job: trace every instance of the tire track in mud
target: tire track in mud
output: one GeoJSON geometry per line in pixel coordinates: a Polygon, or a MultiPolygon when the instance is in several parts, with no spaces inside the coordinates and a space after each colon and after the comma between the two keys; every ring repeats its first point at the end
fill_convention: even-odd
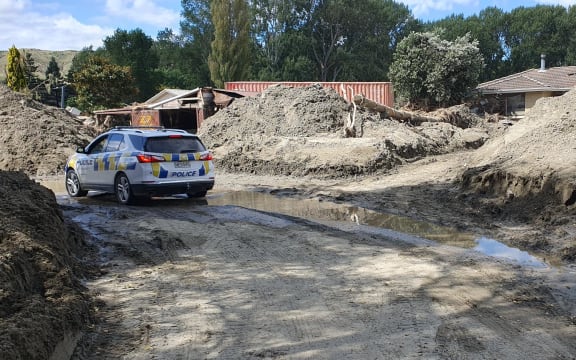
{"type": "Polygon", "coordinates": [[[225,259],[235,259],[248,276],[235,283],[239,290],[238,298],[230,297],[222,300],[222,306],[231,309],[237,309],[236,316],[241,320],[233,334],[236,338],[233,343],[221,356],[233,358],[243,352],[247,357],[278,356],[306,350],[321,336],[326,320],[317,314],[326,313],[322,300],[314,289],[314,279],[309,275],[316,272],[302,252],[297,250],[301,242],[289,237],[286,242],[278,247],[278,229],[273,230],[251,225],[226,224],[233,228],[237,236],[233,244],[224,245],[220,242],[213,247],[225,259]],[[279,346],[263,348],[261,344],[271,338],[284,339],[279,346]],[[236,301],[250,302],[251,306],[245,312],[236,301]],[[312,298],[317,311],[313,313],[306,310],[312,298]],[[247,337],[238,335],[246,333],[251,335],[247,337]],[[254,331],[245,331],[250,329],[257,329],[254,331]]]}
{"type": "Polygon", "coordinates": [[[101,310],[106,317],[118,319],[114,326],[103,324],[86,348],[99,348],[99,353],[83,358],[102,359],[124,353],[127,358],[238,359],[273,358],[297,359],[402,358],[514,358],[514,353],[525,348],[534,356],[545,354],[542,358],[566,358],[575,348],[569,343],[574,326],[545,335],[540,329],[550,329],[552,322],[541,313],[536,313],[538,320],[531,323],[524,318],[534,309],[513,307],[526,322],[518,326],[506,305],[517,306],[503,298],[502,283],[513,277],[498,267],[476,271],[483,264],[463,265],[453,251],[442,254],[439,249],[415,247],[355,228],[347,231],[316,223],[229,206],[180,206],[158,205],[144,208],[84,208],[76,211],[108,250],[106,262],[109,273],[91,285],[108,305],[101,310]]]}

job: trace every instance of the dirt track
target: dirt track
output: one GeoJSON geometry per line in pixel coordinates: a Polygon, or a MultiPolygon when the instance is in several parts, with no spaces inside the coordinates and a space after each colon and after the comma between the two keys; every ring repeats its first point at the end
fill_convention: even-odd
{"type": "MultiPolygon", "coordinates": [[[[64,212],[90,231],[99,247],[104,274],[88,284],[102,306],[98,308],[99,323],[85,336],[75,356],[82,359],[140,358],[177,359],[308,359],[490,358],[523,359],[571,359],[576,353],[576,328],[570,306],[576,298],[565,286],[575,286],[554,272],[522,267],[487,257],[466,249],[442,245],[407,235],[360,225],[353,222],[316,221],[230,206],[215,193],[205,202],[186,199],[155,200],[144,207],[130,208],[117,206],[110,196],[102,196],[78,201],[61,198],[64,212]]],[[[218,191],[248,189],[285,185],[272,178],[257,178],[258,184],[223,176],[218,191]]]]}

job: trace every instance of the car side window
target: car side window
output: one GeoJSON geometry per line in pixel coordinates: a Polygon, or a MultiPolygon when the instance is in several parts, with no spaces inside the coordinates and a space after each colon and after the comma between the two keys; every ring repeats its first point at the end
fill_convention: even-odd
{"type": "Polygon", "coordinates": [[[121,150],[124,143],[124,135],[122,134],[113,134],[109,136],[109,139],[106,147],[105,152],[113,152],[121,150]]]}
{"type": "Polygon", "coordinates": [[[142,136],[134,135],[129,135],[130,140],[132,143],[135,149],[140,151],[144,151],[144,144],[145,140],[142,136]]]}
{"type": "Polygon", "coordinates": [[[89,154],[96,154],[101,153],[104,151],[108,137],[109,136],[103,136],[103,137],[99,139],[94,143],[90,146],[87,152],[89,154]]]}

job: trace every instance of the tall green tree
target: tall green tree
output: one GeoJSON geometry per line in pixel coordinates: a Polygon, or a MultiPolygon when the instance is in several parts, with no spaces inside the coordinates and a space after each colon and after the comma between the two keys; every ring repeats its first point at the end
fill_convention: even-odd
{"type": "Polygon", "coordinates": [[[255,47],[255,54],[257,54],[255,74],[258,79],[263,80],[280,80],[284,63],[287,58],[292,59],[301,55],[300,48],[288,46],[290,40],[294,33],[299,30],[304,7],[303,1],[297,0],[254,0],[251,2],[253,15],[252,26],[252,34],[255,47]]]}
{"type": "Polygon", "coordinates": [[[84,47],[84,48],[82,50],[75,54],[69,69],[66,75],[67,81],[73,83],[73,74],[74,74],[84,68],[89,60],[93,57],[97,55],[101,56],[105,56],[103,48],[94,49],[93,46],[84,47]]]}
{"type": "Polygon", "coordinates": [[[41,97],[37,91],[41,82],[39,78],[36,73],[38,66],[35,61],[31,53],[24,51],[23,65],[27,87],[31,91],[34,98],[41,101],[41,97]]]}
{"type": "MultiPolygon", "coordinates": [[[[158,36],[160,57],[174,63],[174,67],[166,67],[161,59],[161,71],[171,79],[168,83],[178,78],[183,79],[177,83],[185,83],[187,88],[194,88],[200,86],[209,86],[213,85],[208,64],[208,60],[211,50],[211,46],[214,36],[214,28],[211,15],[210,6],[210,0],[182,0],[182,19],[180,23],[180,35],[176,36],[164,32],[158,36]],[[174,51],[173,55],[165,51],[174,51]]],[[[170,33],[173,31],[167,29],[170,33]]]]}
{"type": "Polygon", "coordinates": [[[113,64],[110,60],[102,56],[94,55],[86,60],[82,68],[72,74],[73,80],[73,84],[77,94],[76,104],[81,110],[90,111],[123,106],[127,101],[131,99],[136,90],[130,67],[113,64]]]}
{"type": "Polygon", "coordinates": [[[38,66],[35,61],[35,60],[29,52],[24,52],[23,64],[26,81],[29,87],[34,83],[38,83],[37,75],[34,73],[38,70],[38,66]]]}
{"type": "Polygon", "coordinates": [[[421,23],[414,19],[407,6],[398,2],[390,0],[376,0],[367,2],[361,6],[356,21],[362,26],[358,26],[354,29],[356,33],[347,37],[356,45],[345,49],[351,54],[347,57],[348,61],[344,63],[341,74],[341,79],[348,81],[389,81],[388,74],[393,55],[399,42],[413,31],[420,31],[421,23]]]}
{"type": "Polygon", "coordinates": [[[48,94],[51,88],[49,84],[45,81],[41,81],[36,73],[38,66],[35,61],[31,53],[27,52],[23,52],[24,56],[23,60],[24,70],[27,87],[30,93],[35,100],[45,103],[50,103],[47,100],[48,94]]]}
{"type": "Polygon", "coordinates": [[[8,52],[7,59],[6,72],[7,86],[11,89],[15,91],[20,92],[27,89],[25,74],[25,68],[24,63],[19,50],[13,45],[8,52]]]}
{"type": "Polygon", "coordinates": [[[60,69],[58,64],[55,58],[52,56],[45,72],[45,74],[47,79],[51,76],[54,78],[58,79],[62,77],[60,69]]]}
{"type": "Polygon", "coordinates": [[[390,68],[390,77],[394,83],[396,94],[414,105],[425,107],[432,106],[447,106],[460,103],[478,83],[479,76],[483,65],[483,61],[479,51],[477,41],[471,41],[469,36],[457,38],[453,42],[442,39],[438,33],[413,33],[401,41],[394,56],[394,60],[390,68]]]}
{"type": "MultiPolygon", "coordinates": [[[[565,17],[561,20],[559,25],[561,33],[570,34],[576,34],[576,6],[569,7],[565,17]]],[[[570,36],[566,44],[566,57],[565,61],[566,65],[576,65],[576,37],[570,36]]]]}
{"type": "Polygon", "coordinates": [[[350,38],[354,33],[354,29],[352,27],[357,25],[358,15],[358,7],[354,7],[351,0],[318,0],[311,2],[310,14],[311,12],[310,26],[312,51],[318,67],[319,76],[321,81],[335,81],[342,69],[342,64],[348,52],[346,48],[355,47],[354,39],[350,38]]]}
{"type": "Polygon", "coordinates": [[[156,53],[153,49],[153,39],[145,34],[141,29],[139,28],[129,31],[118,29],[115,31],[114,35],[107,37],[103,40],[104,50],[114,64],[130,67],[138,92],[130,101],[145,101],[157,92],[159,80],[157,79],[155,70],[158,66],[158,57],[156,53]]]}
{"type": "Polygon", "coordinates": [[[478,40],[478,45],[483,57],[485,66],[480,77],[480,81],[487,81],[507,75],[505,62],[509,54],[508,50],[505,46],[505,36],[507,25],[505,13],[501,9],[494,7],[487,7],[478,14],[480,15],[471,17],[473,25],[470,31],[472,38],[478,40]]]}
{"type": "Polygon", "coordinates": [[[410,32],[419,29],[419,23],[414,19],[406,6],[391,0],[367,0],[360,4],[352,0],[316,0],[310,2],[310,7],[307,11],[311,14],[307,28],[310,34],[312,54],[318,68],[319,80],[326,81],[347,80],[352,81],[383,80],[387,78],[388,67],[398,42],[410,32]]]}
{"type": "Polygon", "coordinates": [[[153,47],[159,58],[159,62],[157,70],[159,78],[159,84],[160,88],[171,88],[192,89],[201,86],[211,86],[211,81],[209,71],[206,60],[202,58],[201,53],[195,50],[195,45],[186,41],[184,36],[176,34],[169,28],[159,32],[153,47]]]}
{"type": "Polygon", "coordinates": [[[182,19],[180,23],[180,32],[182,35],[182,44],[188,45],[196,52],[205,65],[207,64],[209,55],[211,51],[211,46],[214,36],[214,28],[210,6],[211,0],[182,0],[182,19]]]}
{"type": "Polygon", "coordinates": [[[505,42],[510,52],[508,72],[513,73],[539,67],[541,54],[545,54],[547,66],[564,66],[567,53],[568,45],[573,37],[573,33],[565,33],[564,20],[567,16],[567,9],[562,6],[539,5],[534,7],[517,7],[506,16],[508,24],[505,35],[505,42]]]}
{"type": "Polygon", "coordinates": [[[250,15],[248,5],[245,0],[213,0],[211,3],[211,14],[214,27],[214,40],[211,47],[211,53],[208,60],[208,64],[210,69],[211,79],[217,87],[223,87],[226,81],[246,80],[250,70],[251,59],[250,54],[250,15]]]}
{"type": "Polygon", "coordinates": [[[474,15],[466,18],[462,15],[452,15],[443,19],[430,23],[426,24],[426,28],[429,32],[437,29],[442,32],[444,39],[452,41],[467,34],[473,39],[478,41],[479,46],[485,65],[481,75],[481,81],[487,81],[502,76],[506,74],[505,62],[506,58],[504,33],[506,28],[505,15],[500,9],[493,7],[489,7],[481,11],[479,15],[474,15]]]}

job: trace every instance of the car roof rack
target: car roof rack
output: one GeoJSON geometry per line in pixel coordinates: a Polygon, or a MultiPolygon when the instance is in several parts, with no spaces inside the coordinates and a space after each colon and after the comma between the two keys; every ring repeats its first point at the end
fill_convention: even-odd
{"type": "Polygon", "coordinates": [[[170,131],[174,132],[178,132],[183,133],[190,134],[190,133],[182,129],[166,128],[162,128],[164,129],[158,129],[158,131],[166,132],[170,131]]]}
{"type": "Polygon", "coordinates": [[[135,129],[133,130],[142,129],[159,130],[163,130],[164,128],[164,126],[116,126],[111,129],[113,130],[130,130],[135,129]]]}
{"type": "Polygon", "coordinates": [[[110,130],[114,131],[131,130],[141,133],[146,130],[155,130],[158,132],[164,132],[162,133],[171,132],[176,132],[189,135],[197,136],[198,135],[194,134],[182,129],[170,128],[166,128],[163,126],[116,126],[110,129],[110,130]]]}

